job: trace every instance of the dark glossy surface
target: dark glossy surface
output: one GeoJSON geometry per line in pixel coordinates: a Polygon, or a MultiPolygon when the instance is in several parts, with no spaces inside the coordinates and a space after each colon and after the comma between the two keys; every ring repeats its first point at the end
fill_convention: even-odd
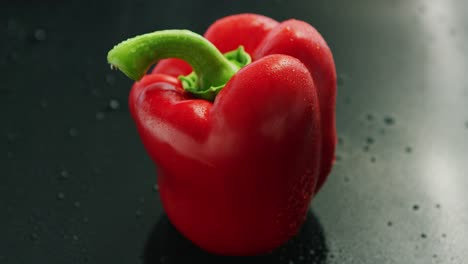
{"type": "MultiPolygon", "coordinates": [[[[188,254],[201,261],[214,258],[196,249],[176,232],[163,215],[157,191],[153,188],[155,181],[155,169],[143,149],[126,106],[126,102],[131,82],[119,73],[110,71],[105,61],[106,51],[123,38],[150,31],[168,28],[186,28],[202,33],[217,17],[240,12],[257,12],[282,20],[293,17],[311,22],[324,36],[334,53],[340,80],[338,95],[337,122],[340,139],[337,162],[330,178],[312,204],[313,214],[296,240],[270,255],[254,261],[292,263],[465,263],[468,256],[468,196],[465,190],[468,186],[468,44],[468,2],[442,0],[424,1],[274,1],[269,4],[263,2],[179,1],[114,1],[108,5],[98,1],[51,1],[49,5],[0,4],[0,73],[3,81],[0,87],[1,182],[0,187],[0,263],[175,263],[188,254]]],[[[221,259],[219,263],[247,261],[236,259],[221,259]]]]}

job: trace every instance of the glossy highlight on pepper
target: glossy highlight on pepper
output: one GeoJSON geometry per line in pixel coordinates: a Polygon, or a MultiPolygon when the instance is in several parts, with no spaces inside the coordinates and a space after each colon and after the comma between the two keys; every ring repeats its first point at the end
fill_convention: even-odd
{"type": "Polygon", "coordinates": [[[170,220],[183,235],[200,247],[210,252],[225,255],[252,255],[266,253],[278,247],[295,235],[303,222],[312,199],[324,183],[332,168],[336,141],[335,117],[336,73],[332,54],[322,36],[308,23],[294,19],[281,22],[256,14],[238,14],[221,18],[209,27],[204,36],[185,30],[163,30],[135,37],[116,45],[108,54],[108,62],[136,81],[129,95],[129,108],[144,146],[158,169],[158,182],[162,204],[170,220]],[[158,63],[151,73],[145,74],[153,63],[158,63]]]}

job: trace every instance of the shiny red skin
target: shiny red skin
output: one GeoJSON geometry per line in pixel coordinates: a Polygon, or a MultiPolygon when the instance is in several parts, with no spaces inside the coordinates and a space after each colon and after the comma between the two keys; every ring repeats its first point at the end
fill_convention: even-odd
{"type": "MultiPolygon", "coordinates": [[[[297,41],[299,49],[304,51],[304,57],[284,55],[295,47],[276,39],[270,34],[284,25],[266,17],[250,14],[240,14],[217,20],[204,35],[223,52],[243,44],[255,60],[235,74],[217,96],[214,102],[194,98],[184,91],[174,73],[187,71],[186,65],[177,60],[169,59],[158,65],[153,72],[134,84],[129,97],[129,106],[144,146],[158,169],[158,181],[161,200],[165,211],[173,225],[186,237],[200,247],[210,252],[225,255],[251,255],[269,252],[284,243],[296,234],[303,221],[318,184],[323,183],[324,146],[325,132],[323,117],[334,118],[334,105],[325,109],[332,112],[324,115],[321,107],[324,94],[317,85],[329,84],[336,81],[328,69],[316,69],[321,65],[330,66],[317,61],[333,62],[332,58],[322,58],[328,54],[317,52],[320,56],[314,60],[316,46],[297,41]],[[314,78],[315,72],[325,71],[324,77],[314,78]],[[284,54],[265,55],[278,49],[284,54]],[[254,32],[256,37],[246,41],[254,32]],[[273,40],[263,43],[268,36],[273,40]]],[[[324,41],[320,38],[314,41],[323,46],[324,41]]],[[[302,23],[289,20],[293,25],[302,23]]],[[[335,148],[334,144],[325,147],[335,148]]]]}
{"type": "Polygon", "coordinates": [[[327,44],[318,31],[310,25],[305,22],[291,19],[283,22],[268,33],[253,54],[253,59],[255,60],[270,54],[283,54],[292,56],[301,60],[306,66],[311,74],[317,89],[320,106],[322,145],[319,180],[315,192],[317,193],[323,185],[331,171],[335,156],[336,143],[337,143],[335,114],[336,102],[336,73],[335,66],[332,54],[327,44]]]}

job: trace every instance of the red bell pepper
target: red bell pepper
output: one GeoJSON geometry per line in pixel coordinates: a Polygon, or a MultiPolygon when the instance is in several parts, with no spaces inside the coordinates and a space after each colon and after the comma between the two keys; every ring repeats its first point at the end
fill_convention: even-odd
{"type": "Polygon", "coordinates": [[[332,53],[321,35],[309,24],[296,20],[288,20],[280,23],[264,16],[253,14],[240,14],[222,18],[209,27],[204,37],[186,30],[164,30],[138,36],[118,44],[108,54],[108,62],[136,81],[129,95],[129,107],[144,146],[158,169],[158,184],[163,207],[170,220],[183,235],[205,250],[222,255],[250,255],[268,252],[281,245],[295,235],[303,222],[312,198],[324,183],[332,167],[336,142],[335,123],[336,74],[332,53]],[[146,74],[150,66],[159,61],[152,73],[146,74]]]}

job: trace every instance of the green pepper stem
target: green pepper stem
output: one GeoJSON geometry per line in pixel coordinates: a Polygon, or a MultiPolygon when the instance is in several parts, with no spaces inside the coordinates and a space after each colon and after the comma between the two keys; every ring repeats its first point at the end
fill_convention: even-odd
{"type": "Polygon", "coordinates": [[[162,59],[169,58],[178,58],[186,61],[191,65],[198,77],[198,85],[202,90],[215,86],[224,85],[237,71],[240,68],[226,58],[211,42],[197,34],[188,30],[162,30],[134,37],[120,43],[108,52],[107,59],[111,66],[117,68],[130,78],[137,81],[143,77],[151,65],[162,59]]]}

